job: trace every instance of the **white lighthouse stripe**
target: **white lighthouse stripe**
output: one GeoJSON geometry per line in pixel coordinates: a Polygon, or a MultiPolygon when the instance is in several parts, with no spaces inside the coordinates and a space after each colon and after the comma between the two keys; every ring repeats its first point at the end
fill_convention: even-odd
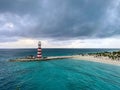
{"type": "Polygon", "coordinates": [[[38,49],[38,51],[43,51],[40,49],[38,49]]]}
{"type": "Polygon", "coordinates": [[[37,55],[37,57],[41,57],[43,55],[37,55]]]}
{"type": "Polygon", "coordinates": [[[39,54],[41,54],[41,52],[36,53],[39,54]]]}

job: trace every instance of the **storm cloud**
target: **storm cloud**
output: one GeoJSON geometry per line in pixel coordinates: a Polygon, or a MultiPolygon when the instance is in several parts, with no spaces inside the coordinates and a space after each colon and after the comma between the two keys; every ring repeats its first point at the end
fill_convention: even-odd
{"type": "Polygon", "coordinates": [[[0,37],[1,37],[0,41],[8,41],[9,36],[11,41],[12,41],[16,40],[20,38],[42,38],[61,39],[61,40],[75,38],[81,39],[85,38],[102,38],[118,36],[120,35],[120,0],[70,0],[0,0],[0,37]],[[4,39],[1,38],[5,37],[4,38],[4,39]]]}

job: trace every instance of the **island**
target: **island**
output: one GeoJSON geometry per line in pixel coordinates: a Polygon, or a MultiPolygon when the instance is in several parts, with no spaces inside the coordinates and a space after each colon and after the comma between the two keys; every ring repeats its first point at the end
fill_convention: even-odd
{"type": "Polygon", "coordinates": [[[13,62],[22,62],[37,61],[41,61],[52,60],[65,59],[80,60],[84,60],[96,62],[109,64],[120,65],[120,51],[114,51],[112,52],[107,52],[93,53],[81,54],[66,56],[55,56],[45,57],[39,58],[35,57],[32,55],[22,58],[17,58],[12,60],[12,59],[8,61],[13,62]]]}

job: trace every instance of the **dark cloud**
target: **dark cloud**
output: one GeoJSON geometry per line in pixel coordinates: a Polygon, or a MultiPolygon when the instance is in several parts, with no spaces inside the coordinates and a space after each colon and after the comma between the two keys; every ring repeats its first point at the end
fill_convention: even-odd
{"type": "Polygon", "coordinates": [[[40,3],[41,5],[40,1],[42,0],[34,0],[36,1],[32,0],[0,0],[0,12],[3,13],[5,12],[14,13],[21,15],[28,14],[28,13],[31,14],[35,14],[33,13],[37,12],[38,9],[40,9],[40,3]]]}
{"type": "MultiPolygon", "coordinates": [[[[119,5],[117,5],[110,0],[0,0],[0,36],[3,36],[7,38],[9,37],[13,38],[16,37],[20,37],[39,38],[45,38],[62,39],[81,38],[100,38],[109,37],[117,35],[120,35],[119,26],[120,20],[119,20],[115,19],[119,17],[119,9],[119,5]],[[114,18],[114,15],[110,17],[106,16],[112,13],[114,10],[117,14],[116,18],[114,18]],[[114,19],[112,23],[108,23],[111,22],[107,19],[114,19]],[[116,23],[113,23],[117,21],[117,25],[116,23]],[[111,8],[111,11],[108,9],[111,8]]],[[[115,0],[118,1],[120,0],[115,0]]]]}

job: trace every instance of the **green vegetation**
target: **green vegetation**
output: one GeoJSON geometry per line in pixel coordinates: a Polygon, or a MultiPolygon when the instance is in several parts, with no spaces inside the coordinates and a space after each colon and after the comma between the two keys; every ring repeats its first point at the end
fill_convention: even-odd
{"type": "Polygon", "coordinates": [[[107,57],[113,60],[120,60],[120,51],[116,51],[112,52],[107,52],[95,53],[91,53],[87,55],[94,55],[95,57],[99,57],[104,56],[102,57],[107,57]]]}

